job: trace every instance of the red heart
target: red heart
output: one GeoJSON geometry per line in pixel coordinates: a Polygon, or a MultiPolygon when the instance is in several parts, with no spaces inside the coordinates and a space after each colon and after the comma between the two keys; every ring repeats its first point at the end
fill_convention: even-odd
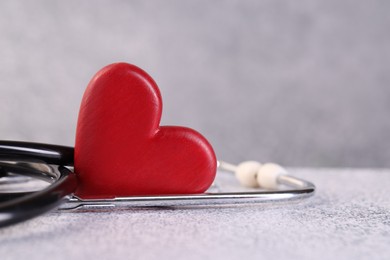
{"type": "Polygon", "coordinates": [[[172,126],[159,126],[162,110],[162,99],[157,85],[148,74],[136,66],[124,63],[117,63],[108,66],[99,71],[90,82],[84,94],[80,109],[76,136],[75,153],[75,170],[80,182],[76,195],[82,198],[110,198],[123,196],[157,194],[177,194],[202,193],[212,184],[216,171],[216,159],[213,149],[206,139],[197,132],[188,128],[172,126]]]}

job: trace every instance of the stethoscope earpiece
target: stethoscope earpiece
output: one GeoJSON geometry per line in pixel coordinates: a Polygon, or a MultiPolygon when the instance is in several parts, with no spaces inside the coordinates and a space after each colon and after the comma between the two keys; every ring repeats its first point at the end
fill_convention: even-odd
{"type": "Polygon", "coordinates": [[[242,186],[250,188],[262,188],[270,190],[274,190],[278,188],[283,181],[281,176],[288,175],[288,172],[281,166],[277,164],[271,163],[262,164],[256,161],[247,161],[243,162],[236,166],[229,163],[223,161],[219,161],[219,168],[223,170],[234,172],[237,179],[242,186]]]}

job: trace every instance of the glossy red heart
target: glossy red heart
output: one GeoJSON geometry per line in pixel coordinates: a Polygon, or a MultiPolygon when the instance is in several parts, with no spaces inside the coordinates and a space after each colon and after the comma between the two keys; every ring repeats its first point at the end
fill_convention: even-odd
{"type": "Polygon", "coordinates": [[[213,149],[206,139],[197,132],[189,128],[172,126],[159,126],[162,110],[162,99],[157,85],[148,74],[136,66],[124,63],[117,63],[108,66],[99,71],[90,82],[83,97],[79,114],[76,137],[75,152],[75,171],[78,176],[80,184],[75,194],[81,198],[110,198],[124,196],[158,194],[179,194],[202,193],[212,184],[216,171],[216,159],[213,149]]]}

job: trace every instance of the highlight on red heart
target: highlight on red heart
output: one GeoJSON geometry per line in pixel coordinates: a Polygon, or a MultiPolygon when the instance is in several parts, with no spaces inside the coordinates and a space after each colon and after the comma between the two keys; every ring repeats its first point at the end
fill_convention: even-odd
{"type": "Polygon", "coordinates": [[[133,65],[125,63],[115,63],[101,69],[91,80],[84,94],[81,104],[76,133],[75,156],[75,170],[80,183],[75,195],[81,198],[110,198],[137,195],[179,194],[203,193],[209,188],[215,177],[217,164],[215,154],[211,145],[201,134],[189,128],[177,126],[159,126],[162,112],[162,98],[156,83],[145,71],[133,65]]]}

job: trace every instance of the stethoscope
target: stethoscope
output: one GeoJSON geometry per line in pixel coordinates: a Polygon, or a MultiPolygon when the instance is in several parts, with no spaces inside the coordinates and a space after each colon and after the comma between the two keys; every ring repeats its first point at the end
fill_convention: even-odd
{"type": "Polygon", "coordinates": [[[218,161],[218,169],[227,172],[234,172],[241,185],[251,189],[250,191],[238,192],[214,192],[211,188],[208,192],[201,194],[136,196],[92,199],[81,199],[73,195],[78,185],[77,175],[73,171],[73,148],[69,147],[45,144],[9,141],[0,141],[0,227],[11,225],[40,215],[56,208],[61,211],[70,211],[122,207],[126,208],[137,207],[184,207],[230,205],[300,200],[312,196],[315,191],[315,186],[310,182],[289,175],[283,167],[270,163],[261,165],[260,163],[253,161],[244,162],[236,166],[223,161],[218,161]],[[33,188],[20,190],[17,185],[32,183],[36,180],[42,180],[51,184],[47,187],[37,190],[33,188]],[[285,185],[288,189],[281,187],[285,185]]]}
{"type": "Polygon", "coordinates": [[[76,139],[76,149],[69,147],[45,144],[9,141],[0,141],[0,227],[20,222],[42,214],[56,208],[62,211],[71,211],[137,207],[184,207],[230,205],[299,200],[313,195],[315,191],[313,183],[290,176],[283,167],[272,163],[261,164],[254,161],[243,162],[236,166],[223,161],[217,161],[211,146],[206,139],[194,130],[181,127],[170,127],[158,128],[162,107],[162,101],[157,85],[147,73],[134,65],[123,63],[116,63],[105,67],[97,73],[88,86],[82,102],[79,119],[81,137],[76,139]],[[235,192],[227,192],[219,189],[217,184],[212,184],[217,168],[222,172],[234,172],[239,182],[247,190],[235,192]],[[85,184],[91,188],[94,196],[85,196],[85,184]],[[180,189],[188,184],[192,185],[192,189],[180,189]],[[202,178],[202,183],[187,172],[202,178]],[[140,187],[145,184],[147,188],[140,193],[140,187]],[[150,178],[156,173],[160,173],[159,178],[150,178]],[[159,172],[161,165],[165,165],[164,171],[159,172]],[[42,181],[50,184],[42,187],[42,181]]]}

